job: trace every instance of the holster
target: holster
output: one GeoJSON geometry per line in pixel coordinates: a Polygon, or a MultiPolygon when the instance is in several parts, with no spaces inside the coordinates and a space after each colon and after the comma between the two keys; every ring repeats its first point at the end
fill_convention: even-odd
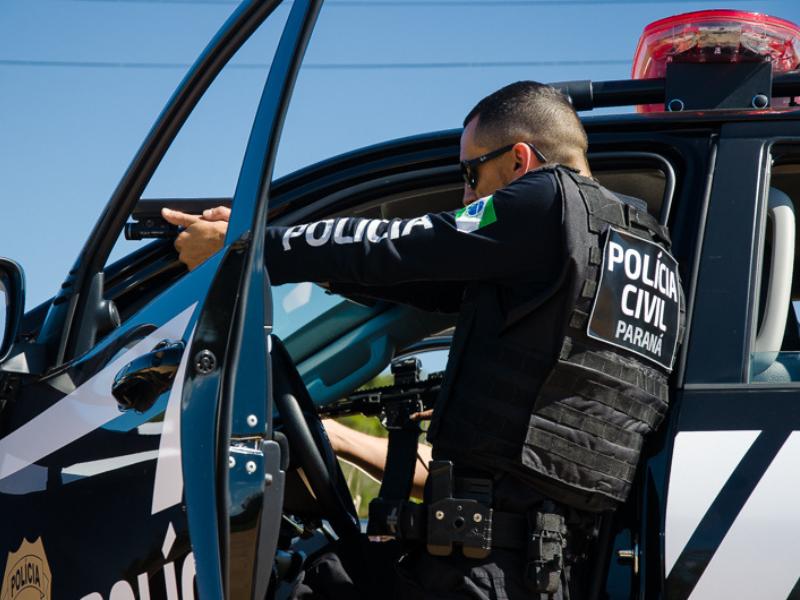
{"type": "Polygon", "coordinates": [[[525,578],[526,584],[532,592],[553,594],[558,591],[562,572],[564,565],[564,549],[566,545],[566,535],[567,531],[564,516],[554,512],[555,506],[549,502],[544,502],[539,510],[535,510],[528,513],[528,538],[527,560],[525,578]]]}
{"type": "Polygon", "coordinates": [[[458,478],[458,489],[454,489],[453,464],[449,461],[430,461],[429,482],[430,501],[427,505],[427,549],[430,554],[438,556],[447,556],[452,553],[454,543],[459,545],[465,557],[475,559],[486,558],[491,553],[492,541],[492,481],[488,479],[472,478],[458,478]]]}

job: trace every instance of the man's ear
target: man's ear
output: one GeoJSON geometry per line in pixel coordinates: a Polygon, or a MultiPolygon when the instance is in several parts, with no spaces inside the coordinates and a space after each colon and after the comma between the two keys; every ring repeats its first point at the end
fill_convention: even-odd
{"type": "Polygon", "coordinates": [[[539,163],[531,149],[526,143],[516,143],[512,150],[515,158],[514,171],[517,176],[520,176],[529,171],[539,166],[539,163]]]}

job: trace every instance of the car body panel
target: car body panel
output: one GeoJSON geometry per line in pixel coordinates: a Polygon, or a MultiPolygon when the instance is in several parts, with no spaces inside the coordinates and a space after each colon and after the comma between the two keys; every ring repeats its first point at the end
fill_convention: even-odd
{"type": "Polygon", "coordinates": [[[186,371],[186,360],[181,364],[171,391],[163,394],[146,413],[121,412],[110,392],[116,374],[134,358],[154,348],[162,339],[191,341],[204,282],[219,261],[212,261],[164,292],[79,361],[49,376],[23,386],[16,399],[4,409],[0,445],[0,503],[5,517],[0,533],[0,546],[12,554],[25,542],[42,541],[43,559],[52,573],[50,593],[79,598],[96,594],[106,598],[112,589],[149,590],[153,597],[166,597],[181,585],[192,594],[194,563],[183,496],[182,459],[184,447],[181,443],[181,383],[186,371]]]}
{"type": "MultiPolygon", "coordinates": [[[[4,516],[0,547],[8,562],[2,585],[22,585],[34,571],[49,595],[97,600],[109,597],[164,598],[266,597],[278,541],[284,489],[284,456],[274,431],[271,389],[272,298],[262,255],[265,224],[289,224],[342,213],[382,210],[387,198],[403,201],[435,194],[444,203],[460,195],[457,129],[412,137],[350,152],[271,181],[277,146],[297,73],[322,2],[294,1],[255,116],[234,198],[224,249],[189,275],[179,270],[170,242],[156,242],[104,269],[104,262],[127,217],[174,136],[220,69],[279,2],[246,1],[236,10],[180,84],[120,182],[57,297],[24,316],[18,353],[3,364],[4,377],[20,387],[0,414],[0,508],[4,516]],[[186,346],[173,383],[145,413],[120,413],[110,392],[116,375],[134,359],[148,353],[162,340],[179,340],[186,346]],[[93,291],[102,272],[105,297],[119,302],[124,323],[110,332],[92,331],[93,291]]],[[[595,571],[596,593],[617,597],[714,597],[715,593],[785,597],[800,594],[796,517],[800,414],[793,399],[796,385],[747,385],[760,276],[759,255],[764,227],[763,201],[771,144],[800,140],[800,111],[718,111],[589,117],[584,119],[600,181],[602,163],[650,153],[678,174],[660,217],[669,223],[687,294],[688,328],[672,381],[672,407],[666,423],[647,444],[635,494],[603,527],[607,548],[595,571]],[[632,562],[615,560],[621,550],[632,562]]],[[[378,374],[396,354],[420,339],[452,325],[452,316],[426,315],[405,307],[377,305],[362,310],[334,309],[285,341],[317,406],[332,402],[378,374]]]]}

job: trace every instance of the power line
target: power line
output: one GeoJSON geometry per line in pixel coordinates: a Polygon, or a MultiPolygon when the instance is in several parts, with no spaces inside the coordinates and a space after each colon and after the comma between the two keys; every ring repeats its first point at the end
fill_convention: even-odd
{"type": "Polygon", "coordinates": [[[191,64],[177,63],[151,63],[129,62],[93,61],[69,61],[47,60],[32,60],[0,59],[0,66],[21,67],[45,67],[68,68],[103,68],[107,69],[112,68],[139,69],[183,69],[188,68],[191,64]]]}
{"type": "MultiPolygon", "coordinates": [[[[537,6],[590,5],[647,5],[670,4],[697,4],[701,0],[382,0],[327,0],[323,5],[328,6],[382,8],[413,7],[514,7],[537,6]]],[[[154,4],[215,5],[238,5],[240,0],[59,0],[63,2],[127,3],[154,4]]],[[[745,3],[749,4],[766,2],[769,0],[727,0],[726,4],[745,3]]],[[[282,5],[292,4],[290,0],[282,5]]]]}
{"type": "Polygon", "coordinates": [[[62,2],[78,2],[101,3],[110,3],[121,4],[125,3],[142,4],[162,4],[197,5],[237,5],[241,2],[237,0],[58,0],[62,2]]]}
{"type": "MultiPolygon", "coordinates": [[[[600,59],[596,60],[551,60],[529,61],[467,61],[451,62],[389,63],[310,63],[301,65],[303,69],[314,70],[379,70],[400,69],[404,70],[427,69],[461,69],[484,68],[528,67],[612,66],[630,65],[630,59],[619,60],[615,59],[600,59]]],[[[114,69],[189,69],[191,63],[148,62],[84,61],[36,60],[0,59],[0,66],[15,67],[89,68],[114,69]]],[[[229,63],[225,69],[262,70],[271,66],[266,63],[229,63]]]]}

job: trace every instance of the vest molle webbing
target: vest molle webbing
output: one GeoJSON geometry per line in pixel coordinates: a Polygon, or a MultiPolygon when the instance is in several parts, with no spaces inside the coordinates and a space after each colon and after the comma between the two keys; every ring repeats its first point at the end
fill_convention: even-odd
{"type": "MultiPolygon", "coordinates": [[[[604,238],[610,227],[658,244],[669,250],[669,234],[653,217],[619,201],[593,181],[559,168],[558,177],[562,187],[566,252],[575,269],[566,298],[573,308],[564,325],[564,339],[560,355],[538,393],[521,456],[524,467],[566,486],[618,502],[626,499],[635,474],[644,437],[661,424],[667,408],[668,394],[666,370],[652,365],[624,349],[619,349],[587,335],[587,321],[592,309],[599,283],[604,238]]],[[[583,503],[586,493],[561,499],[571,504],[583,503]]]]}

